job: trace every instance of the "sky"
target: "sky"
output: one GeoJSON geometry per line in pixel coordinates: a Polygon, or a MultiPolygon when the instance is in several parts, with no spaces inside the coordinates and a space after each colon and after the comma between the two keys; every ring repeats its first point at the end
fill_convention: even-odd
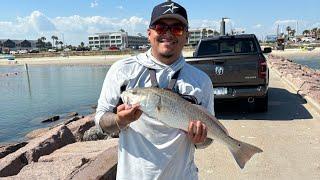
{"type": "MultiPolygon", "coordinates": [[[[29,40],[35,40],[43,36],[50,42],[52,34],[56,36],[67,45],[78,45],[82,42],[88,45],[88,36],[97,33],[116,31],[123,29],[127,31],[130,35],[135,35],[139,33],[145,35],[150,21],[150,15],[154,6],[165,1],[161,0],[151,1],[147,0],[52,0],[0,0],[0,39],[29,40]]],[[[277,28],[281,31],[285,31],[287,25],[296,30],[300,35],[304,29],[320,28],[320,15],[319,10],[320,4],[320,0],[306,0],[302,1],[290,0],[270,0],[266,1],[254,0],[228,0],[230,1],[204,0],[199,1],[191,0],[177,0],[176,2],[185,7],[188,13],[189,24],[189,28],[194,29],[207,27],[215,29],[219,32],[221,17],[228,17],[226,25],[226,32],[233,30],[243,30],[247,33],[254,33],[260,40],[267,35],[276,34],[277,28]]]]}

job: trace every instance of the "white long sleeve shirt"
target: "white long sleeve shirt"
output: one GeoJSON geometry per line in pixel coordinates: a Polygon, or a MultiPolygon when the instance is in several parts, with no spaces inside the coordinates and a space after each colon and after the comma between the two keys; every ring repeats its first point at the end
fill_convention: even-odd
{"type": "MultiPolygon", "coordinates": [[[[186,133],[181,130],[173,128],[169,128],[159,121],[144,114],[138,120],[131,123],[127,129],[121,131],[119,137],[117,179],[140,180],[158,179],[171,180],[178,179],[191,180],[198,179],[198,173],[197,168],[194,162],[194,155],[195,147],[189,139],[186,133]]],[[[186,63],[182,56],[174,63],[170,65],[165,65],[154,58],[151,54],[151,49],[145,53],[119,61],[111,66],[105,78],[98,104],[95,119],[96,124],[100,127],[99,122],[104,113],[113,111],[120,99],[121,86],[126,85],[126,89],[138,87],[150,87],[151,83],[148,68],[156,69],[156,77],[160,87],[163,88],[167,87],[170,80],[176,71],[181,70],[175,86],[181,94],[186,94],[195,96],[198,101],[214,115],[213,94],[212,82],[209,77],[205,73],[186,63]]]]}

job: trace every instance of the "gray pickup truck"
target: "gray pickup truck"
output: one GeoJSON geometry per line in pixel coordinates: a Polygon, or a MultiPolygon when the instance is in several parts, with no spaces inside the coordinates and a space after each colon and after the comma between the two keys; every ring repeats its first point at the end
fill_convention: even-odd
{"type": "Polygon", "coordinates": [[[271,52],[271,48],[266,48],[262,52],[258,40],[254,34],[243,34],[241,35],[230,35],[218,36],[206,39],[202,39],[198,44],[192,58],[186,58],[187,62],[207,73],[210,77],[213,83],[215,99],[215,101],[235,100],[246,99],[247,102],[253,106],[255,111],[260,112],[264,112],[268,110],[268,94],[269,72],[266,61],[266,59],[263,54],[271,52]]]}

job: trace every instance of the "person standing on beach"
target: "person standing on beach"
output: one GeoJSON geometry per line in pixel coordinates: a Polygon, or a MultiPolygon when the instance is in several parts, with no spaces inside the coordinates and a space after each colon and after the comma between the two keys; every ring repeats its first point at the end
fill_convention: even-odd
{"type": "Polygon", "coordinates": [[[172,1],[168,1],[155,6],[152,13],[149,28],[147,32],[151,47],[147,52],[125,59],[118,61],[111,66],[105,78],[98,103],[95,119],[95,124],[108,134],[120,131],[119,137],[117,179],[182,179],[186,180],[191,179],[198,179],[198,170],[194,161],[194,153],[196,146],[204,146],[210,143],[206,141],[207,127],[197,119],[190,122],[188,132],[173,128],[170,128],[153,118],[142,113],[138,104],[132,105],[122,104],[120,95],[124,90],[139,87],[152,87],[167,88],[179,94],[184,98],[193,103],[199,104],[208,109],[214,116],[213,97],[213,89],[211,80],[205,73],[186,63],[182,54],[182,50],[187,41],[188,35],[188,22],[187,13],[184,7],[172,1]]]}

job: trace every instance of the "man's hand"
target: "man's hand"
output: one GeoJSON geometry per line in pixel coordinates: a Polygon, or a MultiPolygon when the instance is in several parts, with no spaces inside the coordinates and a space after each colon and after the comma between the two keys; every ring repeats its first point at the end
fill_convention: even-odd
{"type": "Polygon", "coordinates": [[[194,144],[199,143],[203,143],[205,140],[207,136],[207,126],[203,123],[200,121],[190,121],[188,129],[188,135],[190,139],[194,144]]]}
{"type": "Polygon", "coordinates": [[[117,121],[120,127],[123,128],[125,127],[132,122],[136,120],[141,116],[142,112],[139,108],[140,107],[139,104],[130,105],[126,104],[122,104],[117,107],[117,121]]]}

